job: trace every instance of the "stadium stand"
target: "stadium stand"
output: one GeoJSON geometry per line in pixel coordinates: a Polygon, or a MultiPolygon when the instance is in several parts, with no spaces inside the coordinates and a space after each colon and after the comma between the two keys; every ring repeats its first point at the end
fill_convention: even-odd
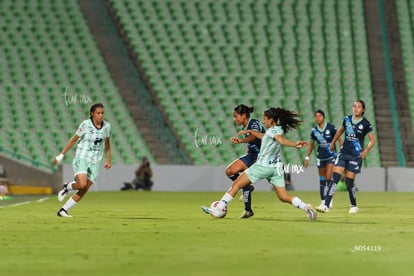
{"type": "MultiPolygon", "coordinates": [[[[313,123],[313,111],[320,108],[325,110],[329,121],[337,125],[341,123],[344,115],[350,113],[352,101],[361,97],[367,104],[366,116],[375,125],[362,0],[327,1],[319,0],[253,0],[215,1],[209,0],[123,1],[107,0],[108,5],[114,10],[120,31],[144,70],[148,83],[196,164],[222,165],[238,157],[243,151],[241,146],[231,144],[228,139],[239,131],[232,121],[232,108],[239,103],[255,106],[253,117],[261,118],[261,111],[270,106],[281,106],[299,111],[303,115],[304,123],[300,130],[288,134],[289,138],[307,140],[313,123]]],[[[1,152],[15,158],[27,157],[33,165],[48,164],[73,133],[79,123],[88,116],[89,101],[102,101],[106,108],[106,117],[112,124],[113,163],[136,164],[144,154],[154,162],[154,158],[134,123],[119,92],[114,84],[76,1],[49,2],[45,1],[19,1],[5,0],[0,3],[0,26],[4,33],[0,47],[0,52],[5,55],[1,62],[0,89],[4,100],[0,101],[1,152]]],[[[409,1],[399,0],[401,24],[406,31],[403,44],[407,70],[411,70],[412,31],[410,17],[413,10],[409,1]]],[[[284,150],[283,156],[287,163],[302,163],[304,151],[284,150]]],[[[375,147],[366,162],[369,167],[380,167],[379,150],[375,147]]],[[[414,84],[410,81],[410,103],[414,103],[414,84]]]]}
{"type": "MultiPolygon", "coordinates": [[[[112,125],[112,160],[114,164],[120,163],[133,164],[138,163],[144,154],[153,161],[153,157],[133,122],[117,89],[113,83],[107,69],[91,35],[76,1],[15,1],[7,0],[0,3],[0,27],[3,31],[3,35],[0,50],[2,54],[0,77],[0,89],[2,98],[0,102],[1,144],[1,154],[30,163],[34,166],[41,164],[49,164],[53,158],[62,148],[67,141],[71,137],[81,121],[89,117],[88,111],[91,102],[102,102],[106,108],[106,118],[112,125]]],[[[71,162],[68,157],[65,162],[71,162]]]]}
{"type": "MultiPolygon", "coordinates": [[[[414,26],[414,5],[411,1],[401,0],[396,0],[398,17],[399,24],[399,28],[401,40],[402,52],[405,72],[406,76],[413,76],[414,72],[414,38],[413,34],[414,26]]],[[[408,99],[410,104],[411,116],[414,122],[414,78],[406,78],[407,91],[409,97],[408,99]]]]}
{"type": "MultiPolygon", "coordinates": [[[[140,0],[124,2],[109,0],[125,40],[134,52],[160,102],[182,138],[196,164],[224,164],[240,155],[243,149],[228,142],[228,138],[238,132],[232,121],[232,108],[239,103],[253,105],[257,111],[251,115],[259,118],[262,110],[270,106],[281,106],[297,110],[303,115],[304,123],[300,131],[287,134],[290,139],[307,139],[313,122],[313,111],[320,108],[325,110],[329,121],[339,126],[345,114],[350,113],[353,100],[363,98],[367,105],[366,116],[375,125],[362,0],[330,1],[288,0],[268,1],[264,0],[206,1],[148,1],[140,0]],[[194,146],[196,133],[204,137],[220,136],[222,143],[219,147],[194,146]]],[[[303,151],[285,150],[283,154],[286,161],[292,163],[302,163],[303,151]]],[[[375,147],[366,162],[366,166],[380,166],[379,150],[375,147]]]]}

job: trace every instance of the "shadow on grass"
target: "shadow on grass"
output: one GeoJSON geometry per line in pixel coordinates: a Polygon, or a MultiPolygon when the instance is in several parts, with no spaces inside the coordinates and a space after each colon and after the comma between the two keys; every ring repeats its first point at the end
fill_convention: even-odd
{"type": "Polygon", "coordinates": [[[379,224],[381,223],[373,222],[367,222],[349,221],[345,221],[331,220],[319,219],[316,221],[312,221],[308,220],[308,221],[301,219],[292,219],[272,218],[255,218],[255,220],[268,221],[290,222],[305,222],[318,223],[337,224],[359,225],[372,225],[379,224]]]}
{"type": "Polygon", "coordinates": [[[117,217],[117,219],[134,220],[167,220],[167,218],[151,217],[117,217]]]}

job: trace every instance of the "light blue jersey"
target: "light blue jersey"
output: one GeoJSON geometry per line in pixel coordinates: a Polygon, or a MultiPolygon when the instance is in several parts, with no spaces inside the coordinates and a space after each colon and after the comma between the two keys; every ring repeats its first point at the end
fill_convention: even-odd
{"type": "Polygon", "coordinates": [[[104,146],[106,138],[110,137],[110,132],[111,126],[105,119],[102,123],[102,127],[98,129],[93,123],[92,119],[87,119],[81,123],[76,133],[79,138],[75,157],[95,164],[100,163],[104,153],[104,146]]]}
{"type": "Polygon", "coordinates": [[[281,144],[273,138],[277,135],[283,135],[284,133],[282,127],[278,126],[274,126],[268,129],[267,129],[262,139],[261,147],[256,163],[262,166],[269,167],[279,167],[278,163],[281,163],[280,156],[281,144]]]}

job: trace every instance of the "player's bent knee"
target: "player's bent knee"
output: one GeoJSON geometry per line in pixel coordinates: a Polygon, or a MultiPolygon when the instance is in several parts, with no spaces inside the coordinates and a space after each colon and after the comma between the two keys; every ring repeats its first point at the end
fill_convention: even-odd
{"type": "Polygon", "coordinates": [[[88,187],[88,186],[87,182],[79,182],[78,185],[79,185],[78,190],[84,189],[88,187]]]}
{"type": "Polygon", "coordinates": [[[354,179],[353,179],[346,177],[345,179],[345,183],[347,188],[351,188],[354,187],[354,179]]]}

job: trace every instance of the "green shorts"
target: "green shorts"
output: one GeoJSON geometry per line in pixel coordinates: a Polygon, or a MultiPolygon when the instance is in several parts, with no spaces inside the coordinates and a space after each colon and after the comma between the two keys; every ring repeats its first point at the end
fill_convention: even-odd
{"type": "Polygon", "coordinates": [[[247,176],[248,176],[250,181],[253,183],[257,182],[262,179],[266,179],[268,182],[277,187],[285,187],[284,176],[284,168],[283,163],[279,162],[278,162],[276,166],[277,167],[268,167],[256,164],[254,164],[249,168],[246,171],[247,176]]]}
{"type": "Polygon", "coordinates": [[[99,163],[97,164],[92,163],[75,157],[72,163],[75,179],[78,174],[87,174],[87,177],[90,181],[95,182],[98,175],[99,169],[99,163]]]}

